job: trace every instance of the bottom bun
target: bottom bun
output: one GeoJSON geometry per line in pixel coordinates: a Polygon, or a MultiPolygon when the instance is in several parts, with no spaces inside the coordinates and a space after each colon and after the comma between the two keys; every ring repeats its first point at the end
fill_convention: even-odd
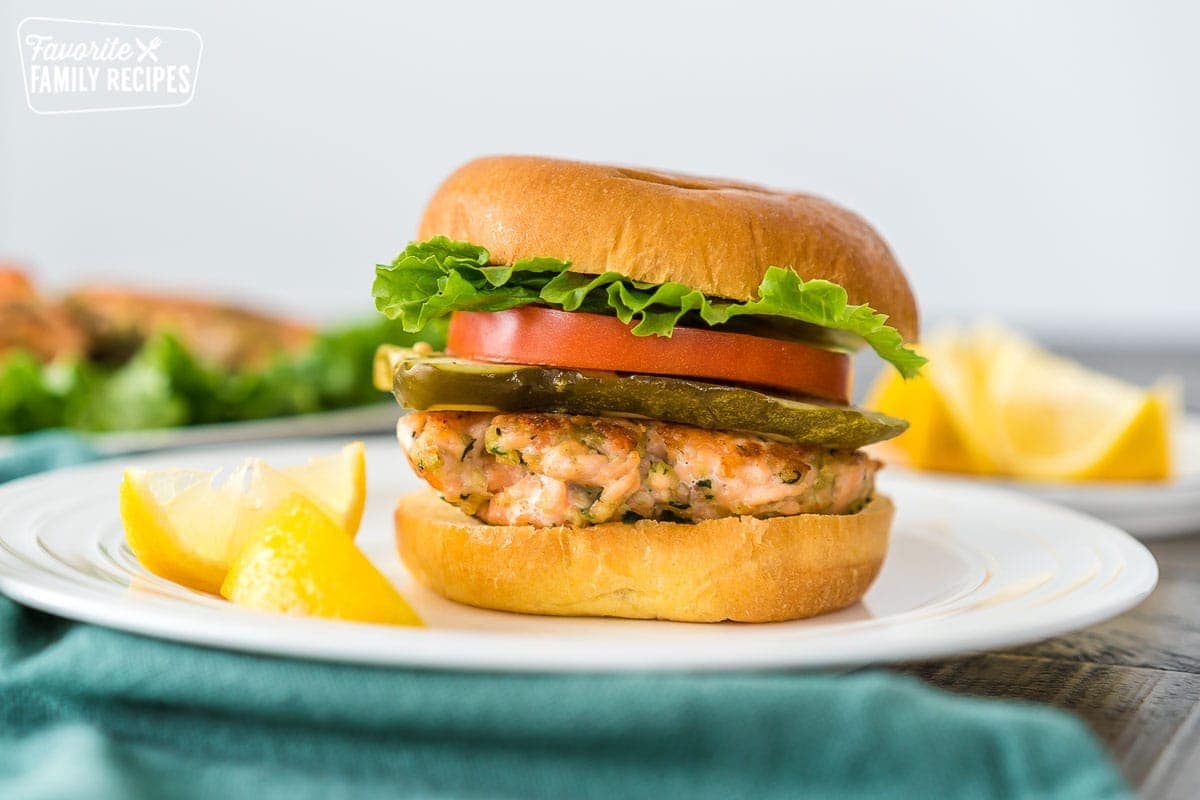
{"type": "Polygon", "coordinates": [[[848,606],[862,598],[878,573],[885,555],[894,508],[888,497],[877,495],[854,515],[802,515],[764,519],[749,517],[726,518],[693,523],[656,522],[608,523],[585,528],[488,525],[463,513],[428,490],[400,498],[395,511],[398,552],[409,571],[422,583],[447,598],[473,606],[533,614],[641,618],[699,622],[723,621],[762,622],[805,618],[848,606]]]}

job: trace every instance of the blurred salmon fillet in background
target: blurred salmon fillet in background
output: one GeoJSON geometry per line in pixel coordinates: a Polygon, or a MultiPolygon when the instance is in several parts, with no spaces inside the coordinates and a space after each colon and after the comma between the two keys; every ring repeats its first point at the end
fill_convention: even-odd
{"type": "Polygon", "coordinates": [[[261,367],[277,353],[297,353],[309,344],[316,332],[310,326],[232,305],[120,287],[96,285],[78,288],[67,295],[64,304],[71,316],[82,325],[97,356],[121,358],[155,333],[169,331],[204,361],[235,369],[261,367]]]}
{"type": "Polygon", "coordinates": [[[61,303],[47,299],[39,295],[25,272],[10,265],[0,264],[0,355],[11,350],[22,349],[33,353],[39,360],[48,361],[63,357],[77,357],[87,350],[87,338],[80,326],[63,307],[61,303]]]}
{"type": "Polygon", "coordinates": [[[24,348],[43,361],[84,355],[101,361],[120,362],[131,356],[145,340],[160,332],[171,332],[190,350],[206,362],[234,370],[261,367],[279,353],[296,353],[311,343],[316,332],[308,325],[224,303],[164,294],[118,286],[94,285],[74,289],[61,299],[39,293],[26,272],[10,265],[0,265],[0,353],[24,348]]]}

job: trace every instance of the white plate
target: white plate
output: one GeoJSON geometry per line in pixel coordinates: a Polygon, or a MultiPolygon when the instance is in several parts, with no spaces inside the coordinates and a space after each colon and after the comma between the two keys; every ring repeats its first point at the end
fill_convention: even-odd
{"type": "Polygon", "coordinates": [[[212,467],[235,463],[250,452],[277,464],[295,463],[331,448],[330,442],[294,441],[195,451],[83,466],[18,481],[0,488],[0,590],[17,600],[52,613],[148,635],[233,649],[351,662],[472,669],[544,670],[729,669],[844,666],[928,658],[1031,642],[1094,624],[1134,606],[1155,587],[1157,564],[1144,547],[1119,530],[1079,514],[1018,495],[915,476],[886,476],[882,486],[899,508],[891,550],[880,577],[860,605],[812,620],[760,625],[708,625],[605,619],[548,618],[479,610],[443,600],[412,584],[393,551],[390,511],[395,496],[417,485],[393,440],[381,437],[368,442],[369,502],[358,541],[374,562],[395,580],[430,626],[423,630],[262,615],[177,586],[142,570],[124,543],[117,507],[118,480],[125,465],[212,467]]]}
{"type": "Polygon", "coordinates": [[[966,484],[988,485],[999,488],[1015,490],[1092,515],[1145,540],[1200,533],[1200,418],[1192,416],[1182,419],[1174,444],[1175,476],[1167,482],[1109,482],[1053,483],[970,476],[944,476],[944,480],[966,484]]]}
{"type": "MultiPolygon", "coordinates": [[[[225,423],[90,434],[82,434],[101,455],[111,456],[196,446],[207,446],[273,439],[324,436],[359,436],[368,434],[388,432],[394,429],[400,410],[392,401],[363,406],[309,414],[225,423]]],[[[0,456],[12,448],[19,437],[0,437],[0,456]]]]}

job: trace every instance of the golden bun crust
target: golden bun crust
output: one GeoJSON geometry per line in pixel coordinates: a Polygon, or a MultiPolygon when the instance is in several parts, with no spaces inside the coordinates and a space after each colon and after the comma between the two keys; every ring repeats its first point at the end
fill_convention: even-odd
{"type": "Polygon", "coordinates": [[[734,621],[761,622],[800,619],[843,608],[861,599],[877,575],[886,552],[893,507],[888,497],[877,495],[855,515],[804,515],[763,519],[748,517],[719,519],[690,524],[656,522],[609,523],[587,528],[512,526],[491,526],[469,516],[439,498],[431,489],[400,497],[394,512],[398,547],[403,563],[420,582],[449,599],[480,607],[533,614],[643,618],[698,622],[734,621]]]}
{"type": "Polygon", "coordinates": [[[909,339],[918,337],[918,311],[908,282],[884,240],[860,216],[816,196],[772,190],[751,184],[663,172],[527,156],[495,156],[470,161],[448,177],[428,203],[417,235],[421,240],[440,234],[486,247],[497,264],[509,264],[524,257],[545,256],[573,262],[571,270],[594,275],[611,270],[637,280],[655,283],[677,281],[712,295],[744,301],[752,298],[768,266],[792,267],[803,279],[824,278],[845,287],[851,303],[866,303],[890,317],[890,323],[909,339]]]}

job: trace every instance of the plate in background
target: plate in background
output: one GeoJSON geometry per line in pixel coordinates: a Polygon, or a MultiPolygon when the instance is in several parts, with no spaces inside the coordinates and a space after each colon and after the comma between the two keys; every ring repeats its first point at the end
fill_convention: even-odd
{"type": "MultiPolygon", "coordinates": [[[[1019,491],[1043,500],[1060,504],[1103,520],[1142,539],[1152,539],[1200,533],[1200,417],[1188,416],[1181,420],[1174,444],[1175,476],[1167,482],[1109,482],[1053,483],[937,473],[939,479],[962,484],[983,485],[1019,491]]],[[[897,465],[889,468],[907,474],[918,474],[915,470],[897,465]]]]}
{"type": "Polygon", "coordinates": [[[1014,487],[1045,500],[1059,503],[1107,521],[1141,538],[1150,539],[1200,533],[1200,417],[1185,417],[1181,422],[1175,443],[1174,453],[1176,473],[1172,480],[1160,484],[1148,483],[1026,484],[1014,483],[1014,487]]]}
{"type": "Polygon", "coordinates": [[[1116,528],[1077,513],[1010,492],[911,474],[881,475],[881,489],[894,498],[898,511],[890,552],[880,576],[861,604],[811,620],[755,625],[728,623],[712,625],[612,619],[536,617],[477,609],[444,600],[413,584],[395,555],[390,513],[394,498],[419,486],[390,436],[368,441],[368,507],[358,539],[365,552],[401,589],[430,626],[425,630],[263,615],[184,588],[150,574],[137,563],[124,542],[117,506],[117,486],[124,467],[223,466],[252,454],[283,466],[331,449],[328,441],[273,442],[140,457],[76,467],[12,482],[0,488],[0,590],[25,604],[70,618],[178,641],[269,654],[384,665],[541,671],[578,670],[692,670],[835,667],[930,658],[1032,642],[1094,624],[1134,606],[1154,589],[1158,568],[1146,548],[1116,528]]]}
{"type": "MultiPolygon", "coordinates": [[[[196,446],[211,446],[243,442],[301,437],[336,436],[360,436],[394,431],[401,410],[394,402],[388,401],[364,406],[300,415],[234,422],[144,430],[81,434],[103,456],[112,456],[196,446]]],[[[0,456],[10,449],[18,437],[0,437],[0,456]]]]}

